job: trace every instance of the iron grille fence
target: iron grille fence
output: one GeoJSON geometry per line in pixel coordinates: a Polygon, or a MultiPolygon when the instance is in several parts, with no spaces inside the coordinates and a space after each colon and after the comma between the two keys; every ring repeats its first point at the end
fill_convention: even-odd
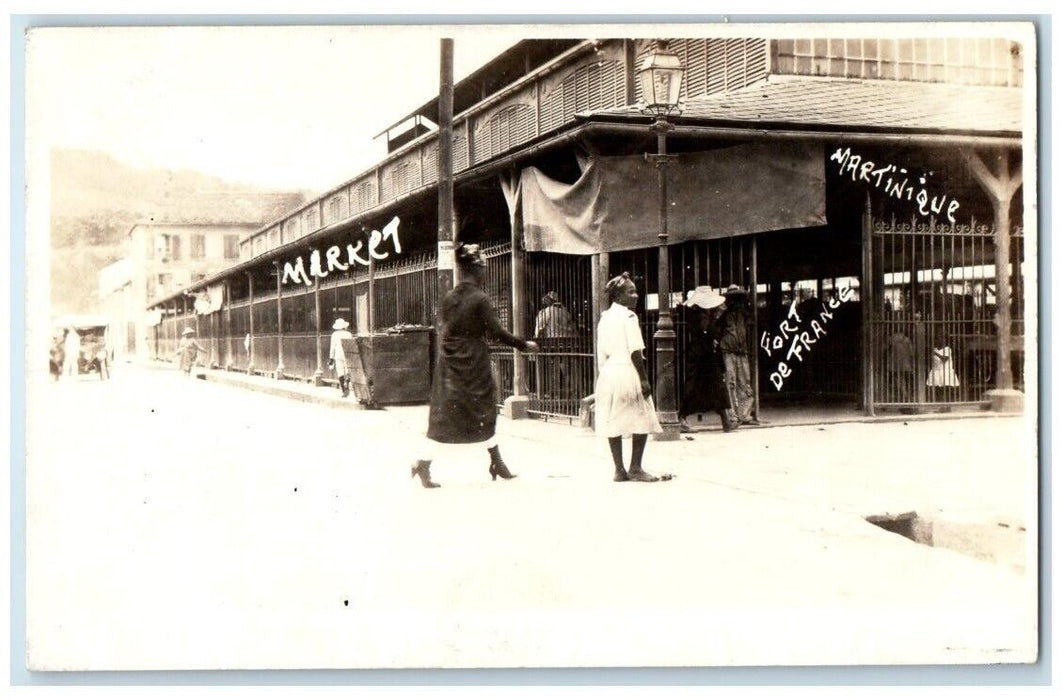
{"type": "Polygon", "coordinates": [[[537,341],[541,349],[540,354],[529,356],[528,386],[529,412],[536,415],[574,418],[579,416],[580,401],[594,392],[593,333],[596,325],[593,316],[593,290],[591,284],[592,257],[545,253],[528,253],[526,261],[527,265],[525,327],[518,332],[537,341]]]}
{"type": "MultiPolygon", "coordinates": [[[[995,234],[988,226],[974,222],[954,225],[920,221],[898,222],[894,220],[874,222],[872,237],[874,295],[869,328],[873,405],[881,408],[927,404],[945,404],[982,402],[986,391],[995,387],[997,349],[995,234]]],[[[1024,236],[1020,227],[1011,232],[1011,257],[1005,272],[1011,281],[1012,367],[1015,387],[1023,390],[1024,292],[1024,236]]]]}
{"type": "MultiPolygon", "coordinates": [[[[507,240],[483,243],[483,252],[487,262],[483,286],[501,325],[512,330],[512,283],[511,242],[507,240]]],[[[496,342],[490,342],[491,367],[497,387],[497,402],[499,406],[510,396],[514,395],[514,356],[511,348],[496,342]]]]}

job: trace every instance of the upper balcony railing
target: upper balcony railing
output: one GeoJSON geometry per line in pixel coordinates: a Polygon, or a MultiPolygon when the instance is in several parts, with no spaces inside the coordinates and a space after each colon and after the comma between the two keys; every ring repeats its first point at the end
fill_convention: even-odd
{"type": "MultiPolygon", "coordinates": [[[[670,39],[668,48],[678,53],[686,69],[682,100],[741,89],[777,73],[884,79],[969,82],[983,84],[1020,84],[1020,69],[1015,69],[1014,44],[1005,40],[775,39],[730,37],[720,38],[670,39]]],[[[637,102],[640,96],[634,69],[649,49],[649,40],[614,39],[582,42],[460,114],[453,119],[453,173],[459,174],[572,122],[577,113],[619,107],[637,102]]],[[[253,259],[275,248],[433,185],[437,181],[438,132],[433,130],[389,154],[380,164],[256,232],[240,244],[240,260],[253,259]]]]}
{"type": "MultiPolygon", "coordinates": [[[[453,173],[458,174],[573,121],[577,112],[623,106],[628,102],[628,85],[633,85],[623,39],[601,42],[585,41],[453,118],[453,173]]],[[[300,209],[260,230],[241,244],[241,259],[255,258],[274,248],[434,184],[438,176],[438,131],[433,131],[396,150],[374,168],[311,201],[300,209]]]]}

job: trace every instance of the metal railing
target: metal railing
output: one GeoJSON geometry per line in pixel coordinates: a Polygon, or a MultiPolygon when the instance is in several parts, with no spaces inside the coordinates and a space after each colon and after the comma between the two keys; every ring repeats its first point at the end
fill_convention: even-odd
{"type": "Polygon", "coordinates": [[[535,338],[542,352],[528,358],[528,382],[529,412],[536,415],[573,418],[579,416],[581,400],[594,392],[594,374],[593,337],[596,321],[593,317],[593,291],[591,287],[591,257],[545,253],[530,253],[526,255],[527,281],[524,337],[535,338]]]}
{"type": "MultiPolygon", "coordinates": [[[[870,324],[870,337],[874,406],[879,407],[984,402],[986,390],[995,388],[997,355],[995,234],[988,226],[975,223],[947,225],[934,222],[892,222],[876,221],[872,235],[875,289],[870,324]]],[[[1015,388],[1023,389],[1024,324],[1023,231],[1017,227],[1011,234],[1011,258],[1008,271],[1011,289],[1012,364],[1015,388]]]]}

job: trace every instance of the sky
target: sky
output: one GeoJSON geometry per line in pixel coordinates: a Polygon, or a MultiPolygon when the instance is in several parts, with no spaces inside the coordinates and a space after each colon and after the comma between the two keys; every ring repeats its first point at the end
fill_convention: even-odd
{"type": "MultiPolygon", "coordinates": [[[[438,93],[441,28],[435,27],[101,27],[32,29],[27,40],[27,138],[37,154],[56,147],[101,150],[130,165],[196,170],[237,182],[280,190],[324,190],[344,182],[376,164],[386,152],[384,138],[372,138],[438,93]]],[[[454,38],[454,74],[458,80],[521,38],[501,27],[475,29],[452,27],[445,32],[454,38]]]]}

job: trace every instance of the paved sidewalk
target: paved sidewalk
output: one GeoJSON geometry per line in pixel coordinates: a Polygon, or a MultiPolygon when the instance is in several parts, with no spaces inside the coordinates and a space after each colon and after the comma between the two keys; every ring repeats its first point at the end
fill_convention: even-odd
{"type": "MultiPolygon", "coordinates": [[[[675,442],[650,442],[646,457],[649,470],[771,496],[779,501],[812,504],[824,509],[888,521],[914,540],[943,546],[1021,571],[1035,556],[1035,543],[1028,533],[1035,528],[1035,468],[1016,460],[1015,446],[1027,446],[1030,460],[1035,454],[1035,428],[1021,416],[1002,416],[979,410],[871,417],[811,409],[803,413],[786,412],[787,424],[769,423],[727,434],[717,430],[695,430],[675,442]]],[[[498,417],[498,435],[510,463],[549,466],[555,454],[575,455],[601,479],[611,474],[607,445],[589,429],[541,419],[513,420],[498,417]]],[[[197,368],[202,379],[291,399],[352,411],[368,410],[353,397],[341,398],[338,388],[231,371],[197,368]]],[[[411,435],[422,435],[427,423],[427,406],[387,406],[382,411],[411,435]]],[[[155,369],[172,370],[175,365],[153,362],[155,369]]],[[[571,474],[556,474],[551,478],[569,478],[571,474]]]]}

